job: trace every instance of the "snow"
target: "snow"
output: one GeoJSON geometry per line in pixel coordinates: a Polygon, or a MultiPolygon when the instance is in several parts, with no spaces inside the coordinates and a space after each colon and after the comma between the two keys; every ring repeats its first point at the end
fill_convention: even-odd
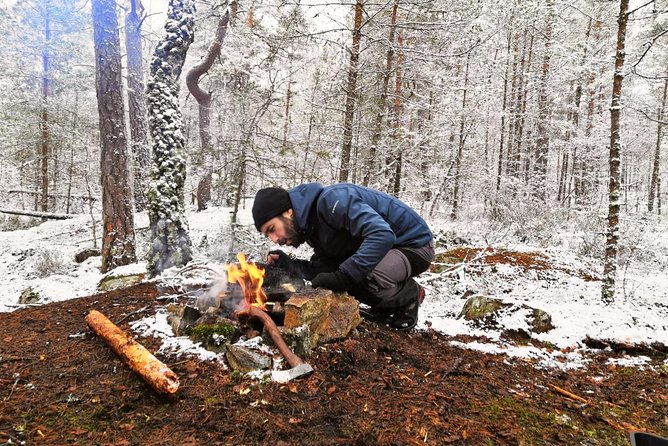
{"type": "MultiPolygon", "coordinates": [[[[478,247],[487,246],[486,240],[495,248],[542,253],[555,268],[551,270],[524,270],[518,266],[502,264],[492,266],[473,261],[440,274],[424,273],[418,278],[428,293],[420,310],[419,329],[430,328],[452,336],[471,336],[478,339],[472,342],[452,341],[457,346],[531,361],[539,367],[578,368],[586,367],[588,350],[583,341],[586,337],[632,344],[668,343],[668,278],[664,272],[668,264],[668,230],[660,221],[650,222],[635,231],[632,250],[628,232],[622,235],[622,241],[627,244],[618,270],[616,300],[608,306],[601,301],[601,281],[586,281],[577,272],[584,271],[600,277],[603,261],[578,253],[583,234],[577,231],[557,230],[547,246],[532,245],[514,240],[507,233],[497,238],[491,236],[494,230],[479,221],[458,222],[428,221],[434,232],[455,234],[478,247]],[[465,291],[501,299],[507,303],[544,310],[551,315],[554,329],[534,336],[547,347],[511,345],[502,335],[504,329],[529,330],[526,319],[529,309],[499,312],[497,328],[481,327],[458,317],[464,303],[465,291]]],[[[101,278],[99,257],[93,257],[81,263],[74,262],[74,255],[81,250],[94,247],[90,216],[78,215],[71,219],[62,221],[48,221],[30,229],[0,232],[0,311],[13,311],[21,307],[17,300],[24,289],[31,287],[43,297],[39,303],[55,302],[96,293],[101,278]]],[[[203,212],[187,211],[195,262],[216,271],[224,271],[224,265],[236,250],[244,250],[251,261],[262,261],[268,250],[276,248],[253,229],[249,207],[247,203],[238,211],[242,230],[233,246],[229,222],[230,208],[210,208],[203,212]]],[[[206,360],[219,360],[217,356],[186,339],[174,337],[163,312],[134,323],[133,329],[144,334],[163,338],[162,352],[178,355],[196,355],[206,360]]],[[[148,248],[148,219],[145,212],[135,216],[138,257],[142,258],[148,248]]],[[[123,275],[144,272],[147,264],[140,262],[113,270],[110,274],[123,275]]],[[[614,365],[643,366],[649,361],[641,357],[615,359],[614,365]]],[[[169,269],[163,275],[163,280],[175,281],[188,279],[178,275],[178,269],[169,269]]],[[[308,258],[310,251],[306,245],[296,249],[285,249],[303,258],[308,258]]],[[[97,221],[96,236],[101,237],[101,224],[97,221]]],[[[208,269],[209,280],[215,275],[208,269]]]]}

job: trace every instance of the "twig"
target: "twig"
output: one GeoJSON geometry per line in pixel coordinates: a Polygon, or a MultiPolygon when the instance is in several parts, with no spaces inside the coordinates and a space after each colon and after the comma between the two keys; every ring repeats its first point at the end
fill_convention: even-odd
{"type": "Polygon", "coordinates": [[[14,376],[15,380],[13,385],[9,394],[5,399],[4,397],[4,401],[8,401],[11,397],[20,379],[20,374],[16,373],[12,376],[14,376]]]}
{"type": "Polygon", "coordinates": [[[603,418],[603,420],[615,429],[622,431],[626,431],[630,432],[635,431],[641,431],[642,429],[631,424],[626,422],[622,421],[617,422],[617,421],[607,418],[603,418]]]}
{"type": "Polygon", "coordinates": [[[579,396],[573,393],[559,387],[555,385],[550,384],[549,386],[555,391],[560,394],[567,397],[572,399],[583,403],[588,404],[588,401],[582,397],[579,396]]]}
{"type": "Polygon", "coordinates": [[[143,312],[149,308],[149,306],[145,306],[145,307],[139,309],[135,311],[131,312],[127,314],[119,320],[115,322],[113,322],[117,325],[121,323],[131,316],[138,314],[143,312]]]}

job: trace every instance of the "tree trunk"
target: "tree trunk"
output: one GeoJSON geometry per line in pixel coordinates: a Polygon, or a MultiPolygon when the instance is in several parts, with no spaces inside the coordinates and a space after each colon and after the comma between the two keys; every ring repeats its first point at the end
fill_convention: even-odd
{"type": "MultiPolygon", "coordinates": [[[[574,94],[574,103],[573,108],[568,114],[567,120],[572,122],[573,127],[572,131],[568,131],[566,135],[566,141],[569,142],[575,137],[580,134],[579,126],[580,118],[580,108],[583,90],[582,80],[586,77],[586,71],[589,40],[591,32],[593,28],[594,21],[590,17],[588,24],[583,45],[583,52],[581,62],[581,70],[576,82],[574,94]]],[[[568,144],[571,150],[571,155],[567,157],[569,164],[563,172],[566,177],[559,182],[560,192],[557,199],[560,203],[567,199],[567,205],[570,209],[572,198],[572,192],[577,190],[579,157],[582,157],[584,151],[579,151],[577,144],[568,144]]],[[[569,155],[567,150],[566,155],[569,155]]]]}
{"type": "Polygon", "coordinates": [[[452,206],[450,217],[453,220],[457,219],[458,214],[460,179],[462,160],[466,138],[465,131],[466,112],[469,75],[470,57],[472,53],[468,52],[467,57],[464,75],[464,83],[462,101],[459,135],[459,139],[457,153],[455,157],[453,197],[452,206]]]}
{"type": "MultiPolygon", "coordinates": [[[[524,171],[525,180],[528,173],[527,165],[528,157],[526,153],[522,153],[523,148],[528,144],[523,145],[526,114],[528,94],[529,76],[524,75],[531,70],[533,52],[534,34],[532,30],[527,49],[526,38],[526,31],[524,38],[524,47],[521,60],[517,102],[519,106],[515,128],[516,134],[514,138],[515,146],[513,153],[513,164],[515,167],[515,176],[519,179],[524,171]],[[523,158],[525,162],[523,167],[522,163],[523,158]]],[[[527,132],[527,140],[529,140],[529,132],[527,132]]]]}
{"type": "Polygon", "coordinates": [[[250,143],[248,139],[245,139],[242,143],[242,149],[240,154],[240,158],[237,170],[234,176],[235,193],[232,205],[233,209],[231,216],[231,223],[233,227],[237,223],[239,207],[243,198],[243,191],[245,184],[246,162],[246,148],[250,143]]]}
{"type": "Polygon", "coordinates": [[[625,42],[628,17],[628,10],[629,0],[620,0],[620,9],[618,19],[618,28],[611,104],[609,161],[609,180],[608,195],[609,207],[608,212],[604,267],[602,289],[602,300],[606,303],[613,303],[615,295],[615,282],[616,276],[619,232],[620,192],[620,166],[621,148],[620,125],[622,84],[624,75],[623,70],[625,58],[625,42]]]}
{"type": "Polygon", "coordinates": [[[388,38],[388,48],[386,56],[386,64],[382,78],[381,91],[377,103],[378,110],[375,118],[369,152],[367,158],[366,165],[364,166],[365,172],[362,183],[364,186],[368,186],[375,164],[375,160],[378,149],[378,145],[382,134],[382,123],[387,111],[387,102],[389,83],[392,71],[392,66],[394,55],[394,40],[396,29],[397,17],[397,13],[399,5],[399,0],[394,0],[391,16],[391,23],[388,38]]]}
{"type": "Polygon", "coordinates": [[[197,189],[197,203],[198,211],[206,209],[211,198],[211,189],[213,169],[213,146],[211,141],[210,124],[212,94],[202,89],[199,84],[200,77],[207,73],[221,52],[222,43],[225,37],[231,16],[235,15],[237,3],[233,1],[223,16],[219,20],[215,37],[208,50],[204,59],[187,73],[186,82],[189,91],[197,101],[199,106],[199,131],[203,166],[202,173],[197,189]]]}
{"type": "Polygon", "coordinates": [[[134,188],[133,193],[136,211],[140,212],[146,209],[147,177],[146,173],[150,166],[150,151],[148,137],[148,118],[146,106],[146,98],[143,74],[143,66],[141,32],[141,25],[144,18],[141,0],[130,0],[130,9],[125,18],[125,40],[127,56],[127,76],[131,153],[133,157],[133,182],[134,188]]]}
{"type": "Polygon", "coordinates": [[[503,170],[504,152],[504,145],[505,137],[507,101],[508,91],[508,80],[510,60],[511,36],[509,33],[507,45],[506,64],[503,87],[503,97],[501,113],[500,132],[500,139],[497,171],[496,184],[496,191],[499,192],[501,187],[502,174],[503,170]]]}
{"type": "Polygon", "coordinates": [[[534,186],[533,193],[534,197],[543,202],[545,201],[547,182],[547,166],[549,146],[549,112],[550,106],[548,92],[548,81],[550,68],[551,50],[552,22],[552,0],[547,0],[547,6],[548,10],[544,35],[544,50],[538,101],[538,115],[537,130],[538,134],[536,142],[534,172],[534,186]]]}
{"type": "Polygon", "coordinates": [[[96,64],[96,89],[98,106],[101,148],[100,163],[101,167],[103,236],[101,253],[102,263],[102,272],[106,272],[116,267],[136,262],[134,224],[131,193],[128,171],[127,149],[122,91],[120,41],[114,0],[92,0],[96,64]]]}
{"type": "Polygon", "coordinates": [[[47,1],[45,11],[44,33],[45,41],[45,45],[42,52],[42,66],[43,70],[42,77],[42,100],[41,123],[40,168],[41,189],[40,208],[42,212],[48,212],[48,200],[49,186],[48,169],[49,147],[49,128],[48,111],[49,81],[49,43],[51,39],[50,18],[50,2],[47,1]]]}
{"type": "Polygon", "coordinates": [[[181,112],[179,106],[179,79],[188,49],[194,38],[194,2],[190,0],[170,0],[164,38],[157,45],[151,65],[150,76],[148,84],[149,126],[153,143],[153,158],[149,191],[148,211],[151,229],[151,239],[148,261],[149,272],[152,277],[157,275],[167,268],[186,264],[192,257],[191,246],[185,214],[184,191],[186,176],[186,167],[183,154],[185,145],[181,112]]]}
{"type": "MultiPolygon", "coordinates": [[[[70,156],[68,168],[68,184],[66,198],[66,213],[69,214],[71,209],[72,190],[74,173],[75,169],[74,154],[74,144],[70,144],[70,156]]],[[[79,92],[75,90],[75,105],[73,115],[72,130],[72,134],[76,134],[78,119],[79,92]]]]}
{"type": "Polygon", "coordinates": [[[403,162],[402,144],[399,138],[399,132],[401,124],[403,106],[402,93],[402,84],[403,80],[402,75],[403,55],[402,48],[404,41],[402,31],[398,36],[398,43],[399,51],[397,55],[397,61],[395,73],[395,89],[393,109],[393,130],[392,134],[393,144],[397,153],[394,157],[394,172],[392,176],[392,188],[390,189],[395,197],[399,196],[401,189],[401,181],[403,162]]]}
{"type": "Polygon", "coordinates": [[[355,13],[352,34],[352,46],[350,52],[350,59],[345,94],[346,92],[346,100],[344,118],[344,129],[339,176],[339,182],[347,182],[349,176],[352,139],[352,128],[356,101],[357,99],[357,88],[358,66],[360,49],[363,8],[362,0],[356,0],[354,9],[355,13]]]}
{"type": "Polygon", "coordinates": [[[657,133],[653,163],[648,201],[648,211],[652,213],[655,197],[658,195],[657,190],[657,185],[659,180],[660,166],[660,151],[662,136],[662,130],[665,113],[666,102],[668,89],[668,78],[665,78],[661,104],[657,114],[658,118],[657,133]]]}

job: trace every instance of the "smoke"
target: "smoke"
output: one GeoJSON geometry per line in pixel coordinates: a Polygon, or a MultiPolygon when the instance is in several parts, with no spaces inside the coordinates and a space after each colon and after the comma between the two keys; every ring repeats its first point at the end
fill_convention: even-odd
{"type": "Polygon", "coordinates": [[[219,278],[212,282],[211,287],[205,290],[196,297],[195,302],[195,306],[203,313],[210,311],[219,311],[225,315],[230,315],[242,309],[245,305],[244,300],[239,288],[228,284],[227,275],[223,273],[223,277],[219,278]],[[212,308],[215,310],[210,310],[212,308]]]}

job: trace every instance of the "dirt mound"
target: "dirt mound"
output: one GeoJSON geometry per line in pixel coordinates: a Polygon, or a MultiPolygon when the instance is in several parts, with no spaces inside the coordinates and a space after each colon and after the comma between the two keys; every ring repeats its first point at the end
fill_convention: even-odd
{"type": "MultiPolygon", "coordinates": [[[[123,290],[0,314],[0,441],[8,444],[155,445],[233,444],[238,445],[452,445],[552,445],[556,444],[629,445],[627,429],[638,429],[668,435],[668,370],[659,366],[664,358],[655,358],[656,370],[608,366],[604,353],[593,357],[589,369],[581,371],[540,370],[528,361],[453,348],[449,339],[435,332],[399,333],[365,320],[355,337],[321,348],[308,361],[316,370],[310,377],[285,384],[255,381],[233,375],[217,363],[161,357],[180,377],[181,387],[174,398],[159,397],[133,373],[86,326],[84,316],[92,309],[97,309],[128,331],[128,323],[155,312],[157,289],[148,283],[123,290]],[[557,387],[572,392],[587,401],[572,399],[557,391],[557,387]]],[[[139,339],[150,351],[156,351],[161,341],[155,339],[139,339]]]]}

